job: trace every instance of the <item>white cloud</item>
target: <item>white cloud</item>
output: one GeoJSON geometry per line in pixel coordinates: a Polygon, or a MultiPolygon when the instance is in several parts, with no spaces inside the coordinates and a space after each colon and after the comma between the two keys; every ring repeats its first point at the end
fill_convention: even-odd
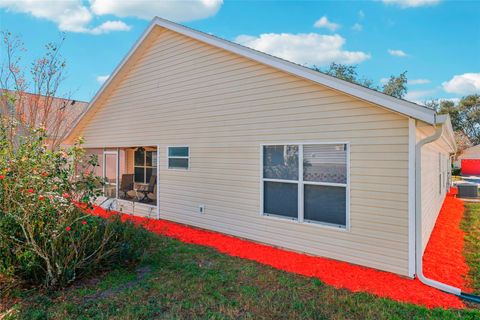
{"type": "Polygon", "coordinates": [[[128,31],[132,27],[121,21],[107,21],[97,26],[91,26],[92,21],[96,18],[103,15],[112,15],[122,17],[135,17],[143,19],[151,19],[155,16],[161,16],[165,18],[181,22],[205,18],[216,14],[222,5],[223,0],[173,0],[165,1],[143,0],[129,1],[109,0],[92,0],[88,1],[82,0],[0,0],[0,7],[9,11],[29,14],[36,18],[49,20],[57,24],[59,30],[68,32],[87,33],[96,35],[108,33],[114,31],[128,31]]]}
{"type": "Polygon", "coordinates": [[[357,23],[356,23],[352,26],[352,30],[357,31],[361,31],[363,30],[363,26],[361,24],[357,23]]]}
{"type": "Polygon", "coordinates": [[[319,28],[325,28],[331,30],[329,31],[334,31],[340,28],[341,26],[340,24],[334,23],[328,20],[327,16],[323,16],[314,23],[314,27],[319,28]]]}
{"type": "Polygon", "coordinates": [[[359,10],[358,13],[358,17],[361,21],[362,20],[365,18],[365,14],[363,10],[359,10]]]}
{"type": "Polygon", "coordinates": [[[454,103],[455,105],[459,103],[460,99],[461,98],[435,98],[431,97],[426,99],[413,101],[411,101],[420,105],[424,105],[424,106],[429,102],[433,100],[435,100],[439,102],[446,101],[450,101],[454,103]]]}
{"type": "Polygon", "coordinates": [[[417,102],[423,100],[427,100],[433,98],[435,93],[437,92],[437,89],[428,89],[426,90],[414,90],[410,91],[405,95],[405,99],[411,101],[417,102]]]}
{"type": "Polygon", "coordinates": [[[39,0],[35,1],[29,0],[0,0],[0,7],[9,11],[29,14],[37,18],[49,20],[57,24],[60,31],[97,34],[106,33],[113,31],[123,31],[131,28],[121,21],[108,21],[99,26],[93,28],[88,26],[94,17],[90,10],[85,6],[81,0],[56,0],[52,1],[44,0],[39,0]]]}
{"type": "Polygon", "coordinates": [[[404,51],[400,50],[390,49],[388,49],[388,53],[393,56],[402,57],[406,57],[407,55],[404,51]]]}
{"type": "MultiPolygon", "coordinates": [[[[411,85],[416,85],[427,84],[431,82],[430,80],[426,79],[411,79],[413,80],[408,80],[408,84],[411,85]]],[[[385,84],[388,83],[389,79],[390,78],[381,78],[380,81],[381,84],[385,84]]]]}
{"type": "Polygon", "coordinates": [[[206,18],[215,15],[223,4],[223,0],[188,0],[172,1],[138,0],[134,1],[106,0],[91,0],[91,9],[95,14],[100,15],[110,14],[121,17],[126,17],[131,16],[149,20],[156,16],[179,22],[191,21],[206,18]]]}
{"type": "Polygon", "coordinates": [[[108,33],[112,31],[128,31],[132,28],[130,26],[121,21],[106,21],[99,26],[94,28],[89,31],[91,32],[89,33],[96,34],[108,33]]]}
{"type": "Polygon", "coordinates": [[[278,57],[301,64],[317,65],[321,66],[334,62],[348,64],[355,64],[370,58],[370,54],[359,51],[347,51],[342,49],[346,40],[338,34],[332,35],[323,35],[315,33],[301,34],[296,34],[282,33],[280,34],[272,33],[255,36],[242,35],[237,37],[235,41],[241,44],[263,52],[271,54],[278,57]]]}
{"type": "Polygon", "coordinates": [[[454,104],[458,104],[459,103],[461,99],[459,98],[441,98],[437,99],[441,102],[442,101],[450,101],[454,103],[454,104]]]}
{"type": "Polygon", "coordinates": [[[92,19],[92,15],[88,9],[84,6],[80,0],[54,1],[8,0],[0,0],[0,7],[4,8],[9,11],[24,13],[30,14],[35,17],[49,20],[58,24],[60,30],[64,31],[81,32],[83,31],[85,25],[89,23],[92,19]]]}
{"type": "Polygon", "coordinates": [[[427,84],[431,82],[429,79],[411,79],[413,80],[408,80],[408,84],[412,85],[416,85],[427,84]]]}
{"type": "Polygon", "coordinates": [[[97,76],[96,79],[99,84],[103,84],[110,76],[111,75],[99,75],[101,76],[97,76]]]}
{"type": "Polygon", "coordinates": [[[382,83],[383,85],[388,83],[389,79],[390,78],[381,78],[380,81],[381,85],[382,83]]]}
{"type": "Polygon", "coordinates": [[[381,0],[386,4],[392,4],[400,6],[402,8],[409,8],[425,6],[431,6],[436,5],[441,1],[439,0],[381,0]]]}
{"type": "Polygon", "coordinates": [[[443,88],[446,92],[465,95],[469,94],[480,93],[480,73],[467,73],[460,75],[456,75],[448,81],[442,83],[443,88]]]}

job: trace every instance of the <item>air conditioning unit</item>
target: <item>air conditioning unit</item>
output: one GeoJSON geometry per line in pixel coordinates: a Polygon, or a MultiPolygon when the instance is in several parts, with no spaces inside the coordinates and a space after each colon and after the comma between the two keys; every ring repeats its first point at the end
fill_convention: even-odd
{"type": "Polygon", "coordinates": [[[458,197],[461,198],[477,198],[478,196],[478,188],[476,184],[468,183],[461,183],[457,185],[458,189],[458,197]]]}

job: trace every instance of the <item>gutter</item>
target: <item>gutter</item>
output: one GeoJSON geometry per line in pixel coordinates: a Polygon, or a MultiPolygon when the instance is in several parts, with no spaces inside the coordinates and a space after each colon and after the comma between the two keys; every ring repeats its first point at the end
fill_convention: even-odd
{"type": "Polygon", "coordinates": [[[416,144],[415,151],[415,230],[416,234],[415,241],[415,260],[416,277],[423,283],[427,285],[443,291],[452,294],[469,301],[480,303],[480,296],[465,293],[461,291],[461,289],[441,282],[427,278],[423,273],[423,261],[422,238],[422,213],[421,176],[421,150],[424,145],[431,143],[437,140],[442,136],[443,128],[443,123],[437,123],[435,124],[436,129],[434,134],[421,140],[416,144]]]}

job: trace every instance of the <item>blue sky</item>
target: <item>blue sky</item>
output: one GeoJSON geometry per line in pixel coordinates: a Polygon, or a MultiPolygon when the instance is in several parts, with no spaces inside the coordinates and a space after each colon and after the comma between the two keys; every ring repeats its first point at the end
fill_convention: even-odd
{"type": "Polygon", "coordinates": [[[68,77],[61,89],[61,94],[70,90],[77,100],[89,100],[99,88],[101,83],[113,70],[146,27],[153,16],[157,15],[218,36],[306,65],[324,66],[331,62],[358,64],[360,74],[380,84],[383,78],[408,70],[409,88],[407,99],[418,102],[433,98],[444,98],[455,99],[467,94],[480,92],[480,1],[404,0],[358,1],[225,1],[218,0],[164,1],[140,0],[133,1],[95,0],[85,1],[79,0],[0,0],[0,28],[21,35],[28,50],[25,62],[39,56],[45,43],[57,39],[60,31],[66,32],[67,39],[62,50],[67,61],[68,77]]]}

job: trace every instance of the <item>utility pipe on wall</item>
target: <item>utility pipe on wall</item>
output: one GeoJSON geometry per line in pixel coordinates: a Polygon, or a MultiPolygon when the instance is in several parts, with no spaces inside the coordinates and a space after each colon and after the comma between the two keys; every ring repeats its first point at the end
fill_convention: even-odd
{"type": "Polygon", "coordinates": [[[416,261],[415,265],[416,271],[416,275],[421,282],[427,285],[438,289],[458,296],[462,298],[473,302],[480,303],[480,297],[470,294],[462,293],[461,289],[438,281],[427,278],[423,273],[423,256],[422,233],[422,218],[421,171],[421,150],[424,145],[434,142],[441,137],[443,130],[443,124],[441,123],[436,125],[436,129],[434,134],[423,139],[417,142],[415,150],[415,228],[416,232],[415,243],[415,251],[416,261]]]}
{"type": "Polygon", "coordinates": [[[421,175],[421,150],[424,145],[433,142],[441,137],[443,130],[443,125],[441,124],[435,128],[437,129],[434,134],[421,140],[416,144],[415,157],[415,205],[416,239],[415,243],[416,261],[416,275],[421,282],[425,284],[456,295],[461,295],[461,289],[425,277],[423,273],[423,263],[422,226],[422,216],[421,175]]]}

